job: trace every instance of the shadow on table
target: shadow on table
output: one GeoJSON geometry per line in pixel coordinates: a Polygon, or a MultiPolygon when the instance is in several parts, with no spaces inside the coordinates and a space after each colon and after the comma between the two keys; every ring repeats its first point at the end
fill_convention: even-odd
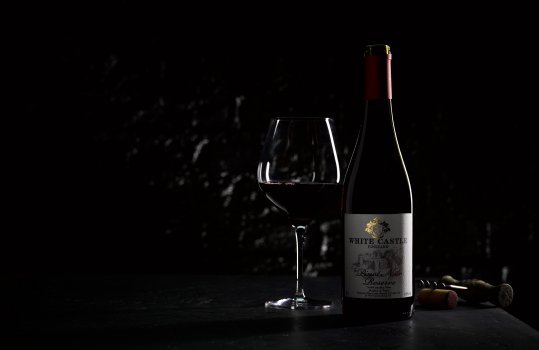
{"type": "MultiPolygon", "coordinates": [[[[456,308],[481,309],[491,309],[498,308],[500,307],[488,302],[484,303],[475,303],[467,302],[460,299],[457,304],[456,308]]],[[[446,307],[442,305],[435,306],[431,306],[423,305],[419,303],[416,303],[415,306],[416,311],[424,312],[446,310],[451,311],[446,307]]]]}
{"type": "Polygon", "coordinates": [[[298,316],[288,315],[257,319],[240,319],[192,322],[184,322],[173,324],[136,327],[131,328],[119,325],[107,328],[67,328],[36,331],[30,334],[18,334],[20,344],[46,346],[44,345],[65,346],[70,348],[89,347],[102,348],[108,346],[131,346],[191,343],[199,341],[208,342],[230,339],[277,334],[287,335],[298,332],[344,328],[350,326],[368,325],[365,323],[351,323],[344,320],[341,314],[333,314],[298,316]]]}

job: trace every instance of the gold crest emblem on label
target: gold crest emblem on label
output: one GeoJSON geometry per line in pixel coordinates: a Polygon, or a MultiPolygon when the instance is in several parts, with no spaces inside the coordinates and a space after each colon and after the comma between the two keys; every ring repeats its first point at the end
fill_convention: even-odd
{"type": "Polygon", "coordinates": [[[390,231],[389,224],[384,221],[380,220],[377,216],[375,218],[369,221],[366,225],[365,230],[371,237],[376,239],[381,238],[382,238],[384,234],[390,231]]]}

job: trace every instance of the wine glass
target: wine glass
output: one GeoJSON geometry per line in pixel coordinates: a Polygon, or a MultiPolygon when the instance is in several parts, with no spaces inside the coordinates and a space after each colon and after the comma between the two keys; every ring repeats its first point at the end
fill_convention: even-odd
{"type": "Polygon", "coordinates": [[[290,297],[265,302],[265,307],[270,308],[299,309],[320,309],[332,307],[331,301],[306,298],[303,286],[303,246],[308,226],[313,220],[335,218],[339,213],[342,186],[341,165],[338,153],[337,139],[333,119],[320,117],[282,117],[272,119],[268,130],[258,166],[257,176],[260,189],[272,203],[287,215],[296,237],[296,282],[295,293],[290,297]]]}

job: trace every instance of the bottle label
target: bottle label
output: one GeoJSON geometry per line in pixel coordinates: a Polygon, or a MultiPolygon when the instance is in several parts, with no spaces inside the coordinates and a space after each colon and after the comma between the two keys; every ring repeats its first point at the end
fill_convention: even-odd
{"type": "Polygon", "coordinates": [[[345,238],[344,258],[344,296],[352,298],[383,299],[409,297],[413,295],[412,252],[412,213],[401,213],[399,214],[345,214],[344,220],[345,228],[344,234],[345,238]]]}

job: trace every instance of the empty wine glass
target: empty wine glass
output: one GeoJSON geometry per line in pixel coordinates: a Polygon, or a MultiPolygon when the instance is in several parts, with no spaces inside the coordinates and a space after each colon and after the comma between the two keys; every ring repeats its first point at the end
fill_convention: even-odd
{"type": "Polygon", "coordinates": [[[266,302],[265,306],[269,308],[304,309],[328,308],[333,304],[329,300],[316,300],[306,297],[303,284],[303,247],[308,225],[314,220],[335,218],[339,213],[342,185],[341,168],[334,122],[331,118],[315,117],[284,117],[272,119],[268,130],[258,166],[257,177],[260,188],[271,202],[287,215],[296,237],[296,282],[295,291],[292,296],[266,302]]]}

